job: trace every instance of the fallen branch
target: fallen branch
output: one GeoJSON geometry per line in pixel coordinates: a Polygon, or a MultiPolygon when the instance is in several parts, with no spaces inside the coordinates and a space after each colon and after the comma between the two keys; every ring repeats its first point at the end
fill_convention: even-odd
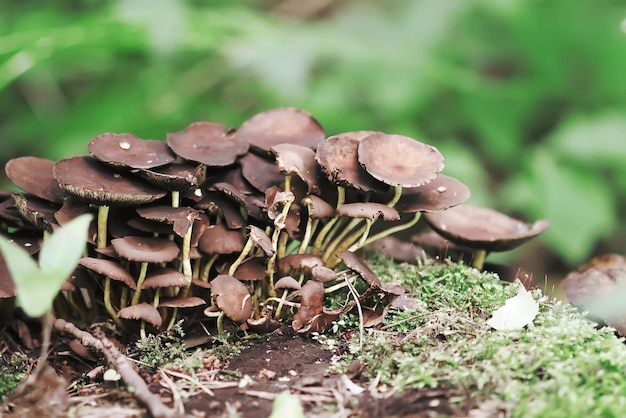
{"type": "Polygon", "coordinates": [[[97,337],[89,333],[78,328],[73,324],[62,319],[57,319],[54,323],[54,329],[60,332],[71,334],[86,347],[93,349],[104,354],[109,365],[117,370],[126,385],[133,388],[135,396],[147,407],[153,418],[172,418],[178,416],[174,411],[163,404],[159,396],[151,392],[148,388],[145,382],[137,373],[131,363],[100,330],[97,337]]]}

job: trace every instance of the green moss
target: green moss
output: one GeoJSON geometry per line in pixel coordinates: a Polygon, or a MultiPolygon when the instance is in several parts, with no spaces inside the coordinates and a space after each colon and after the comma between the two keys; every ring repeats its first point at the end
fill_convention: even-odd
{"type": "MultiPolygon", "coordinates": [[[[481,273],[464,265],[424,263],[420,266],[396,265],[384,259],[376,259],[372,267],[383,281],[398,281],[411,287],[410,295],[420,301],[416,309],[403,311],[392,309],[383,322],[382,329],[368,331],[363,352],[357,354],[354,340],[340,368],[357,358],[366,365],[366,375],[372,378],[379,375],[381,384],[402,389],[413,388],[457,387],[486,408],[495,403],[509,411],[512,417],[567,417],[622,416],[626,405],[626,345],[610,328],[598,329],[571,306],[547,299],[537,291],[532,292],[540,304],[540,311],[533,324],[521,330],[504,332],[491,329],[485,322],[494,310],[503,305],[504,301],[516,293],[516,287],[499,281],[496,275],[481,273]]],[[[348,318],[343,322],[350,323],[355,318],[348,318]]]]}
{"type": "Polygon", "coordinates": [[[0,357],[0,403],[3,403],[13,391],[26,376],[31,363],[28,358],[22,355],[17,354],[13,354],[8,361],[0,357]]]}

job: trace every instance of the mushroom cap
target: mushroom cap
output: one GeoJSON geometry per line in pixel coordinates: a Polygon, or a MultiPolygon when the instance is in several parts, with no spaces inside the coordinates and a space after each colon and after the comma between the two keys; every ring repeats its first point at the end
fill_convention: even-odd
{"type": "Polygon", "coordinates": [[[120,256],[130,261],[154,263],[165,263],[174,260],[178,255],[180,251],[177,245],[173,242],[166,238],[152,237],[145,237],[127,236],[127,237],[111,239],[111,243],[116,253],[120,256]]]}
{"type": "Polygon", "coordinates": [[[399,220],[400,216],[397,210],[382,203],[366,202],[359,202],[355,203],[348,203],[341,206],[337,209],[337,215],[353,218],[360,218],[373,220],[382,219],[386,221],[392,221],[399,220]]]}
{"type": "Polygon", "coordinates": [[[332,218],[335,214],[335,208],[324,200],[318,196],[314,195],[307,195],[302,199],[301,203],[309,208],[308,216],[313,219],[317,219],[332,218]]]}
{"type": "Polygon", "coordinates": [[[205,300],[199,297],[195,296],[189,296],[187,297],[177,297],[165,299],[162,299],[159,304],[159,308],[165,308],[163,307],[174,308],[189,308],[202,306],[206,304],[205,300]]]}
{"type": "Polygon", "coordinates": [[[185,277],[184,274],[173,268],[159,268],[147,276],[143,284],[142,289],[154,289],[158,288],[181,287],[185,287],[189,285],[189,283],[185,277]]]}
{"type": "Polygon", "coordinates": [[[381,288],[381,283],[376,275],[367,264],[367,263],[355,254],[349,251],[343,251],[336,254],[337,257],[342,260],[347,267],[351,270],[355,272],[367,282],[371,286],[381,288]]]}
{"type": "Polygon", "coordinates": [[[198,247],[200,251],[206,254],[227,254],[238,253],[242,251],[245,245],[246,240],[239,230],[231,230],[222,224],[209,226],[200,237],[198,244],[198,247]]]}
{"type": "Polygon", "coordinates": [[[304,271],[311,271],[312,268],[319,265],[324,265],[323,260],[318,255],[306,254],[290,254],[283,257],[279,259],[277,263],[279,268],[284,271],[291,269],[304,269],[304,271]]]}
{"type": "Polygon", "coordinates": [[[205,176],[205,166],[198,163],[173,163],[149,169],[142,169],[136,170],[136,173],[150,183],[156,186],[167,190],[186,191],[196,188],[204,182],[205,176]]]}
{"type": "Polygon", "coordinates": [[[301,287],[300,283],[291,276],[284,276],[279,279],[279,281],[278,279],[274,285],[275,289],[288,289],[297,290],[301,289],[301,287]]]}
{"type": "Polygon", "coordinates": [[[369,174],[359,165],[358,156],[359,145],[360,141],[349,134],[332,136],[319,144],[316,151],[316,160],[331,183],[343,186],[349,186],[361,191],[384,191],[388,189],[388,185],[376,179],[369,174]]]}
{"type": "Polygon", "coordinates": [[[489,252],[498,252],[507,251],[515,248],[535,237],[548,228],[550,223],[546,220],[539,220],[530,225],[491,209],[469,205],[461,205],[439,212],[427,213],[423,216],[429,224],[437,233],[455,243],[472,248],[484,249],[489,252]]]}
{"type": "Polygon", "coordinates": [[[267,257],[271,257],[274,253],[274,251],[271,238],[266,234],[264,230],[254,225],[249,225],[247,228],[249,237],[253,242],[255,246],[263,251],[267,257]]]}
{"type": "Polygon", "coordinates": [[[121,281],[133,290],[136,290],[136,284],[131,274],[116,261],[98,258],[88,257],[84,257],[79,260],[79,265],[84,267],[99,274],[117,281],[121,281]]]}
{"type": "Polygon", "coordinates": [[[404,188],[400,199],[395,207],[401,212],[407,213],[424,212],[437,212],[460,204],[466,201],[471,195],[470,189],[464,184],[455,178],[440,174],[432,181],[422,186],[414,188],[404,188]]]}
{"type": "Polygon", "coordinates": [[[309,194],[320,194],[320,186],[317,181],[320,178],[321,170],[315,159],[316,153],[310,148],[294,144],[286,143],[274,145],[270,148],[270,152],[276,157],[276,163],[283,174],[294,174],[303,180],[307,185],[309,194]]]}
{"type": "Polygon", "coordinates": [[[242,175],[246,181],[259,191],[264,193],[265,190],[273,186],[280,186],[284,181],[284,177],[281,173],[278,166],[271,160],[257,155],[253,153],[249,152],[239,160],[241,165],[242,175]]]}
{"type": "Polygon", "coordinates": [[[161,166],[172,162],[176,160],[176,156],[170,149],[165,142],[158,140],[144,140],[134,135],[127,133],[118,134],[112,133],[103,133],[91,139],[88,145],[88,150],[90,154],[99,160],[115,167],[125,167],[139,169],[146,169],[161,166]]]}
{"type": "Polygon", "coordinates": [[[264,263],[258,258],[253,258],[245,261],[240,264],[234,273],[233,276],[239,280],[243,281],[254,280],[262,280],[266,278],[266,267],[264,263]]]}
{"type": "Polygon", "coordinates": [[[150,220],[167,223],[173,225],[173,230],[178,236],[183,237],[187,232],[189,228],[193,225],[195,221],[200,219],[200,211],[190,207],[174,207],[168,206],[157,205],[153,206],[146,206],[136,209],[136,212],[143,218],[150,220]]]}
{"type": "Polygon", "coordinates": [[[362,139],[358,144],[358,160],[362,167],[373,177],[391,186],[417,187],[431,182],[444,168],[444,157],[436,148],[405,136],[392,134],[375,133],[362,139]]]}
{"type": "Polygon", "coordinates": [[[308,329],[307,325],[311,323],[315,318],[322,314],[323,309],[324,289],[323,283],[311,280],[309,280],[304,284],[300,290],[301,302],[300,307],[293,318],[292,327],[299,332],[306,332],[308,329]]]}
{"type": "Polygon", "coordinates": [[[140,179],[121,175],[92,157],[81,156],[61,160],[54,165],[53,172],[61,188],[71,195],[81,200],[99,205],[128,206],[150,203],[166,195],[165,191],[154,188],[140,179]]]}
{"type": "Polygon", "coordinates": [[[205,209],[211,214],[221,213],[229,229],[239,229],[246,225],[246,222],[241,213],[241,206],[232,199],[226,197],[223,193],[215,191],[209,191],[204,194],[203,199],[194,205],[196,208],[205,209]]]}
{"type": "Polygon", "coordinates": [[[320,265],[314,266],[311,270],[311,274],[315,280],[324,283],[334,281],[337,279],[337,275],[334,270],[324,266],[320,265]]]}
{"type": "Polygon", "coordinates": [[[233,277],[228,275],[219,275],[211,281],[211,287],[212,297],[219,309],[223,311],[226,316],[235,321],[241,323],[245,322],[252,315],[252,300],[247,288],[240,281],[233,277]]]}
{"type": "Polygon", "coordinates": [[[67,194],[60,187],[53,175],[54,162],[50,160],[31,156],[26,156],[9,160],[5,166],[5,172],[8,178],[16,185],[26,192],[44,200],[61,204],[67,194]]]}
{"type": "Polygon", "coordinates": [[[424,254],[424,250],[413,243],[403,241],[393,236],[388,236],[377,240],[371,244],[372,248],[383,254],[387,255],[393,258],[395,261],[411,263],[415,264],[424,254]]]}
{"type": "Polygon", "coordinates": [[[162,319],[157,309],[151,305],[143,301],[142,303],[135,305],[130,306],[120,310],[117,314],[118,317],[123,319],[142,320],[150,324],[156,328],[160,327],[162,323],[162,319]]]}
{"type": "Polygon", "coordinates": [[[54,215],[59,208],[57,204],[41,199],[31,195],[27,196],[22,194],[13,193],[13,199],[16,207],[21,217],[29,223],[35,226],[37,229],[49,231],[53,231],[58,225],[54,215]]]}
{"type": "Polygon", "coordinates": [[[278,144],[287,143],[296,144],[307,147],[313,148],[325,138],[324,130],[316,119],[309,113],[295,108],[286,107],[269,110],[259,113],[244,122],[235,135],[250,144],[251,148],[264,153],[268,153],[270,148],[278,144]]]}
{"type": "Polygon", "coordinates": [[[246,322],[249,331],[261,334],[265,334],[270,333],[277,329],[281,327],[281,323],[279,321],[275,320],[269,316],[265,315],[257,319],[247,319],[246,322]]]}
{"type": "Polygon", "coordinates": [[[209,122],[196,122],[191,124],[182,131],[167,134],[167,145],[178,155],[187,160],[199,162],[211,167],[221,167],[228,166],[234,163],[239,155],[244,155],[248,150],[248,143],[240,137],[226,131],[225,125],[209,122]]]}
{"type": "Polygon", "coordinates": [[[566,276],[562,283],[566,295],[569,301],[575,305],[584,307],[594,301],[615,291],[620,284],[622,286],[626,284],[626,258],[618,254],[605,254],[593,258],[588,262],[566,276]]]}

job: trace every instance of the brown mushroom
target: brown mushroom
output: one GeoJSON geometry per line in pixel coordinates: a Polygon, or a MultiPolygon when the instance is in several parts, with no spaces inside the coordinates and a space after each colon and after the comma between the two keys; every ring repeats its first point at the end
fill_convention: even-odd
{"type": "Polygon", "coordinates": [[[99,160],[114,167],[119,168],[147,169],[162,166],[176,160],[176,156],[169,148],[165,142],[158,140],[145,140],[128,133],[119,134],[111,133],[103,133],[91,139],[87,147],[90,154],[99,160]]]}
{"type": "Polygon", "coordinates": [[[53,174],[54,162],[50,160],[29,156],[10,159],[5,166],[5,172],[7,176],[12,182],[23,190],[41,199],[58,204],[62,204],[66,195],[65,191],[60,188],[58,183],[53,174]]]}
{"type": "Polygon", "coordinates": [[[177,155],[187,160],[199,162],[211,167],[222,167],[231,165],[236,161],[237,157],[246,153],[248,149],[248,143],[240,137],[226,130],[225,126],[221,124],[209,122],[194,122],[182,131],[167,134],[167,144],[177,155]]]}
{"type": "Polygon", "coordinates": [[[162,319],[157,309],[145,302],[130,306],[120,310],[117,314],[118,317],[124,319],[137,320],[141,320],[141,327],[140,334],[141,338],[146,338],[145,324],[146,322],[156,328],[160,327],[162,323],[162,319]]]}
{"type": "Polygon", "coordinates": [[[302,110],[287,107],[274,109],[257,114],[245,121],[236,133],[237,137],[250,144],[251,148],[261,153],[268,153],[270,148],[275,145],[285,143],[290,143],[312,148],[325,138],[323,129],[317,120],[310,114],[302,110]]]}
{"type": "Polygon", "coordinates": [[[535,237],[548,228],[550,223],[546,220],[539,220],[530,225],[491,209],[469,205],[460,205],[444,211],[424,214],[425,219],[434,230],[442,236],[457,244],[475,249],[476,253],[472,265],[481,270],[488,252],[501,252],[511,250],[535,237]]]}
{"type": "Polygon", "coordinates": [[[243,323],[252,315],[252,309],[251,298],[247,288],[240,281],[233,277],[228,275],[219,275],[211,281],[212,296],[215,303],[224,314],[235,322],[243,323]]]}

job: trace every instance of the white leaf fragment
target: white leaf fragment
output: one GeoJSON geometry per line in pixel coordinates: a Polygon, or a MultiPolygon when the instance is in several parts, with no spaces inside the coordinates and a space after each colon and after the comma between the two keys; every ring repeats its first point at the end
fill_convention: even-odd
{"type": "Polygon", "coordinates": [[[493,312],[491,317],[486,323],[496,330],[518,330],[531,323],[538,313],[539,305],[521,283],[518,283],[518,294],[506,300],[504,305],[493,312]]]}

